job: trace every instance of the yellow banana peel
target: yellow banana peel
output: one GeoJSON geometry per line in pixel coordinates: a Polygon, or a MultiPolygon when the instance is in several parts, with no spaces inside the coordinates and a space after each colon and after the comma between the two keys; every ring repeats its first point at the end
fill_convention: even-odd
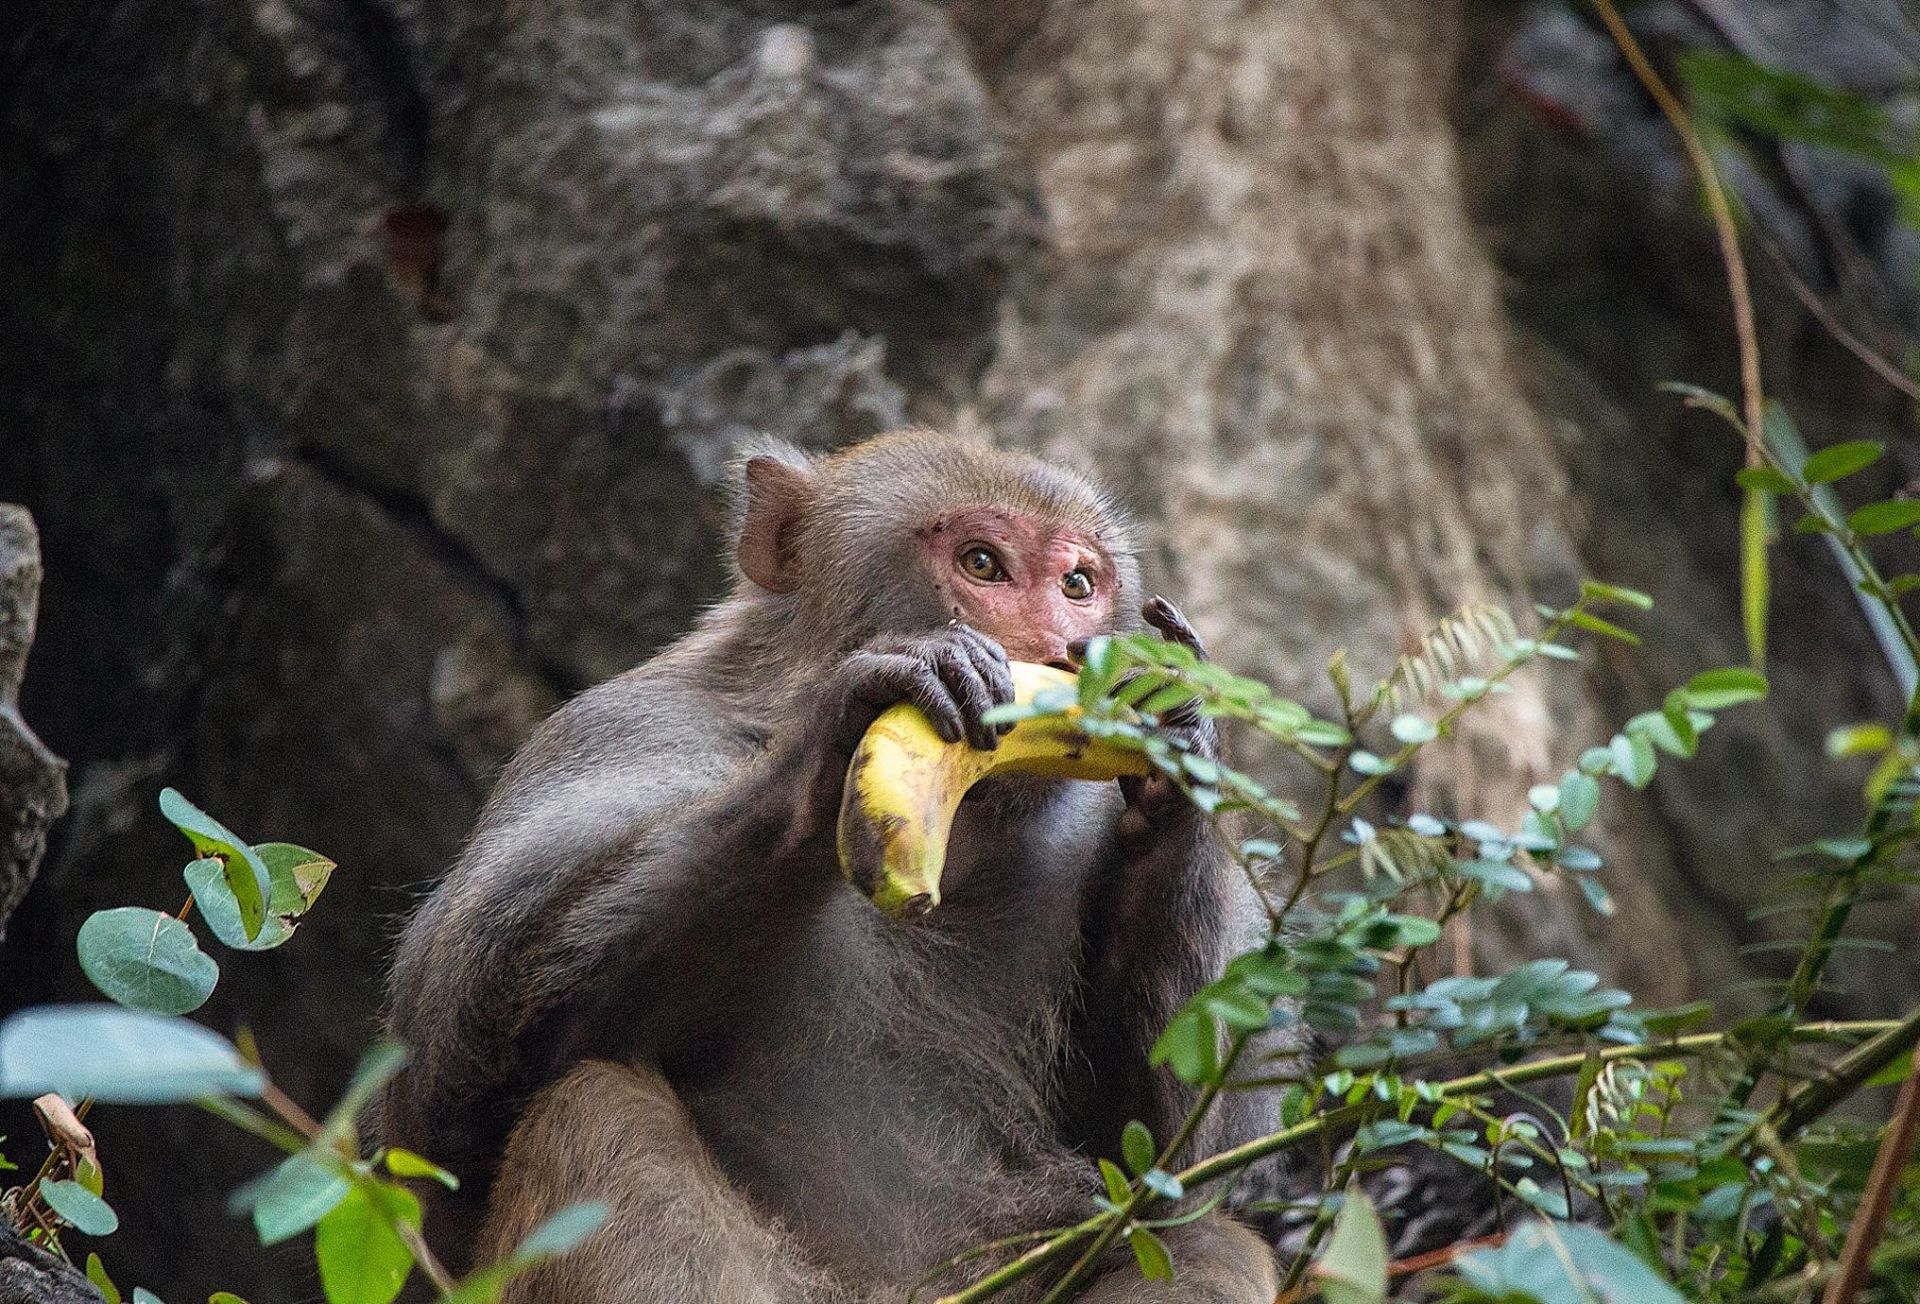
{"type": "MultiPolygon", "coordinates": [[[[1077,727],[1079,706],[1063,714],[1019,721],[991,752],[942,740],[919,707],[903,703],[885,710],[862,737],[847,771],[838,825],[838,852],[848,880],[883,911],[895,917],[921,915],[938,904],[951,827],[964,794],[983,779],[1010,773],[1102,781],[1150,772],[1145,755],[1088,735],[1077,727]]],[[[1016,702],[1029,702],[1046,690],[1074,690],[1075,676],[1047,666],[1014,661],[1011,666],[1016,702]]]]}

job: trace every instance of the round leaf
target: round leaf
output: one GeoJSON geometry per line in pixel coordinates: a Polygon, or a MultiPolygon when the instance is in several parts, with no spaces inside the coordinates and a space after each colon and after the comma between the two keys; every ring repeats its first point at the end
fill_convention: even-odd
{"type": "Polygon", "coordinates": [[[255,937],[248,938],[238,904],[228,883],[224,862],[213,858],[201,858],[185,866],[183,875],[201,916],[217,940],[231,948],[254,951],[273,949],[292,937],[295,916],[284,915],[275,907],[265,915],[255,937]]]}
{"type": "Polygon", "coordinates": [[[270,889],[270,875],[259,854],[224,826],[190,802],[176,790],[169,787],[162,790],[158,798],[161,811],[190,841],[203,858],[214,858],[221,862],[244,926],[244,934],[250,938],[258,934],[264,921],[270,889]]]}
{"type": "Polygon", "coordinates": [[[1412,714],[1404,714],[1395,718],[1390,725],[1390,731],[1395,738],[1404,744],[1423,744],[1432,740],[1438,736],[1437,727],[1430,721],[1418,715],[1412,714]]]}
{"type": "Polygon", "coordinates": [[[315,1235],[315,1253],[322,1286],[329,1304],[389,1304],[398,1294],[412,1266],[413,1258],[395,1228],[401,1222],[418,1229],[422,1218],[419,1200],[401,1187],[370,1183],[354,1187],[318,1224],[315,1235]]]}
{"type": "Polygon", "coordinates": [[[1389,1256],[1384,1230],[1375,1210],[1356,1184],[1349,1186],[1325,1249],[1313,1268],[1328,1304],[1378,1304],[1386,1298],[1389,1256]]]}
{"type": "Polygon", "coordinates": [[[44,1181],[39,1188],[40,1197],[53,1211],[83,1234],[94,1236],[105,1236],[115,1231],[119,1224],[117,1214],[102,1198],[77,1182],[69,1180],[44,1181]]]}
{"type": "Polygon", "coordinates": [[[83,924],[76,939],[79,962],[90,981],[106,996],[124,1006],[167,1014],[184,1014],[200,1007],[210,995],[219,977],[218,963],[201,951],[191,929],[174,917],[143,907],[123,907],[94,913],[83,924]]]}
{"type": "Polygon", "coordinates": [[[314,1226],[346,1197],[352,1187],[347,1179],[327,1164],[306,1153],[290,1155],[269,1172],[236,1191],[228,1202],[231,1213],[249,1212],[262,1246],[275,1245],[314,1226]]]}
{"type": "Polygon", "coordinates": [[[1586,827],[1596,813],[1600,794],[1598,782],[1588,774],[1576,770],[1566,773],[1559,786],[1559,814],[1566,827],[1572,831],[1586,827]]]}
{"type": "Polygon", "coordinates": [[[212,1031],[184,1019],[98,1004],[36,1007],[18,1012],[0,1024],[0,1098],[30,1098],[53,1090],[72,1100],[87,1096],[109,1103],[167,1103],[214,1095],[259,1096],[265,1076],[241,1059],[232,1044],[212,1031]]]}

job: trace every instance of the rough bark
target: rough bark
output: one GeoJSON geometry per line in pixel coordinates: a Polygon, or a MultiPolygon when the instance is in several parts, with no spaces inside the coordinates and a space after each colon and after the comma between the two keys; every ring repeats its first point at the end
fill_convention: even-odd
{"type": "Polygon", "coordinates": [[[67,809],[66,764],[41,741],[20,714],[19,697],[34,636],[42,572],[38,536],[31,514],[16,504],[0,503],[0,939],[4,939],[6,924],[33,881],[46,847],[48,829],[67,809]]]}

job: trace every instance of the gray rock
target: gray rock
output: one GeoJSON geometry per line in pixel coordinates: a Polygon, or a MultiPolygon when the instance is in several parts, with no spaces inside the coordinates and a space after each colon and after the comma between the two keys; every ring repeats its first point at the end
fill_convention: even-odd
{"type": "Polygon", "coordinates": [[[34,636],[42,574],[38,535],[31,515],[20,505],[0,502],[0,939],[4,939],[6,922],[31,885],[46,848],[48,829],[67,810],[66,763],[44,745],[20,714],[19,694],[34,636]]]}

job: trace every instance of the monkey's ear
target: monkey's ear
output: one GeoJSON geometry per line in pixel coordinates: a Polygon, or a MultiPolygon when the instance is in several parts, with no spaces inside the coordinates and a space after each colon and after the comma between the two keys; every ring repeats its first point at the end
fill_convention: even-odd
{"type": "Polygon", "coordinates": [[[815,486],[812,472],[777,456],[749,457],[744,466],[743,512],[735,553],[742,572],[755,584],[774,593],[787,593],[799,587],[800,577],[796,541],[797,530],[811,506],[815,486]]]}

